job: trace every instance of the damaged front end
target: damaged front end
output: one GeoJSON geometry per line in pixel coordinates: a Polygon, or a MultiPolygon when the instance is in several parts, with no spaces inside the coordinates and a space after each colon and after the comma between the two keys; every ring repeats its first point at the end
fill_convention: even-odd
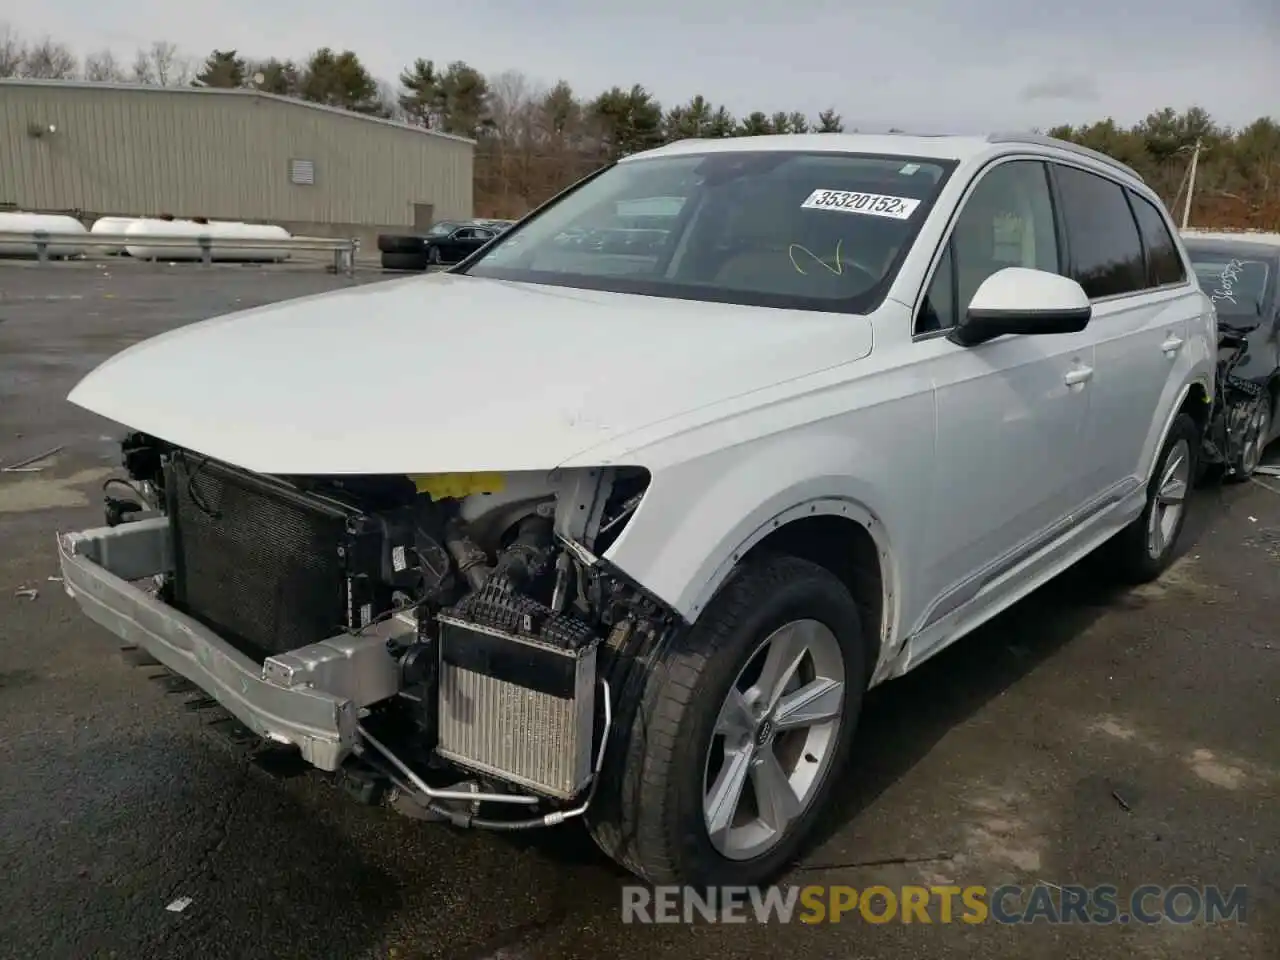
{"type": "Polygon", "coordinates": [[[597,785],[619,694],[635,688],[637,664],[678,624],[678,615],[600,557],[637,508],[650,479],[642,468],[568,470],[551,473],[293,477],[257,475],[135,432],[123,444],[129,481],[115,481],[107,500],[107,527],[58,536],[64,584],[88,616],[191,682],[263,740],[294,747],[308,763],[324,771],[355,772],[368,783],[391,788],[428,815],[465,825],[510,829],[556,823],[585,812],[597,785]],[[479,816],[485,803],[518,816],[479,816]]]}

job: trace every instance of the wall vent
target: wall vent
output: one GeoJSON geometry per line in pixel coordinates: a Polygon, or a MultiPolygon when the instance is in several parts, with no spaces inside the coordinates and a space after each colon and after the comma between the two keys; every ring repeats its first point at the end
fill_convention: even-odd
{"type": "Polygon", "coordinates": [[[302,185],[315,185],[315,166],[313,161],[301,159],[290,159],[290,179],[293,184],[302,185]]]}

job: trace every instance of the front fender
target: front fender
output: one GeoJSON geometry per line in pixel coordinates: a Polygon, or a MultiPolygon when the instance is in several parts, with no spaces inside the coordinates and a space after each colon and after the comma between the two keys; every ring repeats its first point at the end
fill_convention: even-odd
{"type": "Polygon", "coordinates": [[[928,474],[897,476],[884,452],[893,449],[895,462],[925,462],[932,437],[900,437],[889,443],[875,431],[862,443],[854,435],[823,430],[782,434],[720,451],[656,472],[636,514],[606,555],[609,560],[692,621],[700,614],[740,557],[769,533],[794,519],[819,515],[839,515],[857,521],[871,534],[880,551],[885,610],[882,650],[889,650],[899,607],[903,577],[895,545],[915,532],[915,524],[925,522],[919,510],[928,474]]]}

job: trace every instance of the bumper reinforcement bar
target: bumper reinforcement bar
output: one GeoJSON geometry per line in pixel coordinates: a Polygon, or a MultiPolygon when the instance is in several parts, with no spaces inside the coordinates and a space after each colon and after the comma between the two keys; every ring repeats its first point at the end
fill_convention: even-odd
{"type": "Polygon", "coordinates": [[[360,708],[396,693],[400,682],[394,660],[386,654],[386,640],[415,631],[412,621],[395,617],[371,626],[359,635],[341,635],[258,663],[201,624],[168,605],[135,582],[172,570],[172,553],[168,521],[161,517],[57,536],[63,586],[88,616],[128,644],[140,647],[166,667],[195,684],[253,732],[269,740],[296,746],[305,760],[321,770],[335,771],[359,741],[360,708]]]}

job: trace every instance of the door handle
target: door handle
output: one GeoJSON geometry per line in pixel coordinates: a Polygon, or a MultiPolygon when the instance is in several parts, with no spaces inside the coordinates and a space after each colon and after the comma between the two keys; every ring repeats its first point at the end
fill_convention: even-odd
{"type": "Polygon", "coordinates": [[[1088,381],[1092,378],[1094,371],[1092,367],[1085,366],[1081,366],[1068,371],[1064,376],[1064,383],[1069,386],[1074,386],[1082,384],[1088,381]]]}
{"type": "Polygon", "coordinates": [[[1173,357],[1183,343],[1183,339],[1174,335],[1170,335],[1161,345],[1161,349],[1168,357],[1173,357]]]}

